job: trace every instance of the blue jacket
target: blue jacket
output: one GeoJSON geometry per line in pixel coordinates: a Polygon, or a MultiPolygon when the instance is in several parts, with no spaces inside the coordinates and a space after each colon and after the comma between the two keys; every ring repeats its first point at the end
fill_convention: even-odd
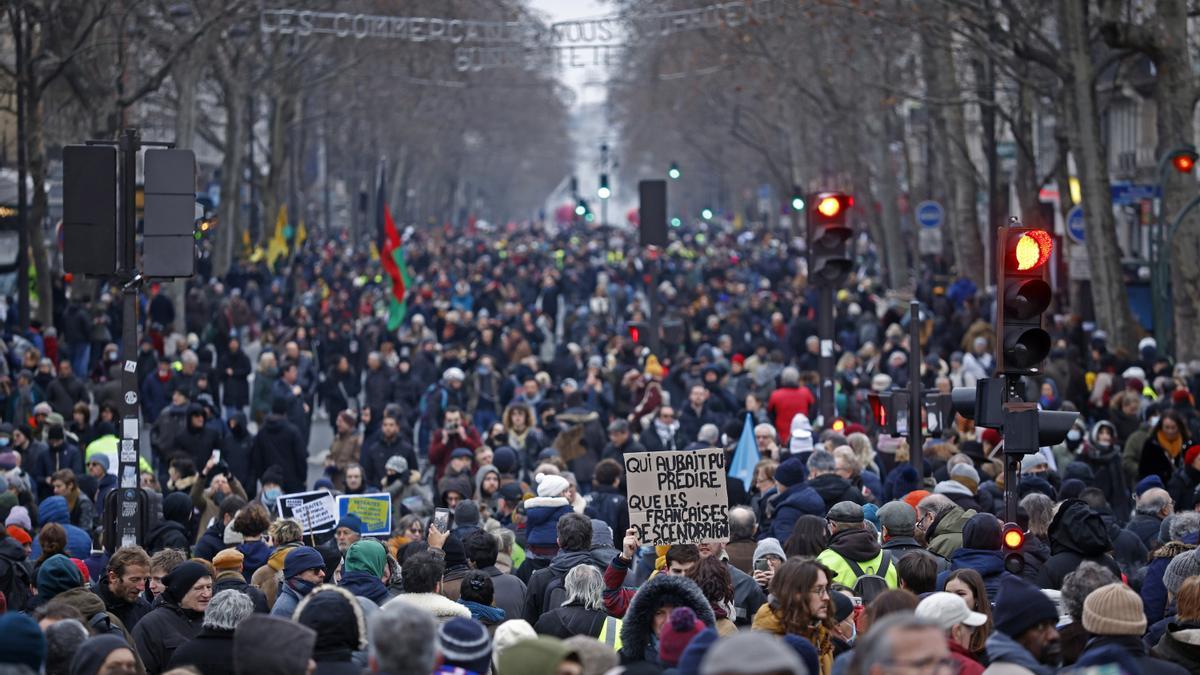
{"type": "Polygon", "coordinates": [[[150,424],[156,421],[161,412],[170,404],[172,384],[169,380],[165,383],[158,380],[156,373],[152,373],[143,380],[141,387],[141,402],[146,422],[150,424]]]}
{"type": "Polygon", "coordinates": [[[243,575],[247,578],[252,577],[255,571],[267,563],[267,561],[274,550],[261,541],[253,541],[240,544],[236,547],[239,552],[243,553],[244,557],[243,564],[243,575]]]}
{"type": "Polygon", "coordinates": [[[1011,574],[1005,570],[1002,554],[997,550],[991,550],[960,548],[951,555],[949,570],[939,573],[937,580],[937,587],[939,591],[944,590],[947,578],[952,571],[960,569],[971,569],[976,571],[982,576],[987,592],[989,602],[994,602],[1000,588],[1001,580],[1011,574]]]}
{"type": "Polygon", "coordinates": [[[791,535],[797,521],[803,515],[815,515],[823,518],[826,514],[824,501],[816,491],[804,484],[798,484],[790,487],[776,499],[774,514],[770,524],[768,536],[776,538],[780,542],[786,542],[791,535]]]}
{"type": "Polygon", "coordinates": [[[536,497],[525,501],[526,513],[526,540],[528,545],[535,546],[557,546],[557,523],[559,518],[572,512],[572,508],[565,498],[559,497],[536,497]]]}
{"type": "MultiPolygon", "coordinates": [[[[47,523],[57,523],[65,529],[67,536],[67,553],[72,557],[84,560],[89,557],[92,547],[92,541],[90,535],[82,529],[70,524],[67,503],[64,497],[58,496],[52,496],[42,501],[38,507],[39,523],[43,526],[47,523]]],[[[31,560],[37,559],[41,553],[40,543],[37,538],[33,538],[31,560]]]]}
{"type": "Polygon", "coordinates": [[[271,615],[291,620],[295,610],[301,600],[301,596],[285,582],[279,585],[279,590],[276,601],[271,610],[271,615]]]}
{"type": "Polygon", "coordinates": [[[354,595],[368,599],[378,605],[384,604],[389,598],[388,590],[379,578],[368,572],[356,571],[344,572],[338,585],[354,595]]]}
{"type": "Polygon", "coordinates": [[[860,477],[863,487],[870,491],[871,495],[870,500],[880,504],[886,503],[884,500],[884,491],[883,482],[878,474],[868,470],[861,471],[860,477]]]}

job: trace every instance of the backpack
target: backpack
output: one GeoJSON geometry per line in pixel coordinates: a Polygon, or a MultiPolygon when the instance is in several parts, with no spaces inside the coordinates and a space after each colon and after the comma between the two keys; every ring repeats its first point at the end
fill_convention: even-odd
{"type": "Polygon", "coordinates": [[[883,550],[881,554],[881,560],[878,570],[873,574],[865,574],[858,562],[842,556],[856,576],[856,580],[853,589],[855,594],[860,597],[864,597],[864,591],[870,590],[878,593],[878,588],[885,590],[889,587],[886,580],[886,576],[891,566],[891,557],[889,551],[883,550]]]}
{"type": "Polygon", "coordinates": [[[124,633],[120,627],[113,622],[111,616],[105,611],[101,611],[88,618],[88,626],[94,635],[100,635],[111,634],[125,639],[124,633]]]}
{"type": "Polygon", "coordinates": [[[543,592],[543,598],[541,611],[543,614],[562,606],[566,599],[567,595],[565,588],[565,575],[560,576],[556,575],[549,582],[543,592]]]}
{"type": "Polygon", "coordinates": [[[418,402],[418,410],[421,423],[425,428],[434,429],[440,424],[440,413],[446,409],[448,401],[448,394],[438,381],[428,386],[418,402]],[[434,396],[440,394],[436,405],[433,400],[434,396]]]}

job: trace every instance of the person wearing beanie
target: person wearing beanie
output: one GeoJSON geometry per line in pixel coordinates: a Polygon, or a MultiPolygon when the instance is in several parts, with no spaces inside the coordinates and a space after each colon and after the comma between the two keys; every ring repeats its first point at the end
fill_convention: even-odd
{"type": "Polygon", "coordinates": [[[16,612],[8,612],[0,615],[0,664],[13,664],[27,667],[34,673],[40,672],[46,656],[46,642],[37,622],[29,616],[16,612]]]}
{"type": "MultiPolygon", "coordinates": [[[[92,544],[92,538],[86,531],[74,525],[69,522],[69,511],[66,498],[56,495],[45,499],[38,505],[37,512],[39,527],[44,527],[46,523],[56,523],[62,526],[66,532],[67,538],[66,554],[79,559],[85,559],[90,555],[92,544]]],[[[38,559],[41,554],[41,547],[37,537],[34,537],[30,559],[38,559]]]]}
{"type": "Polygon", "coordinates": [[[338,586],[358,596],[372,601],[377,605],[381,605],[389,599],[389,594],[383,579],[388,568],[387,561],[387,552],[383,545],[375,540],[368,539],[356,542],[348,548],[345,554],[343,570],[338,586]]]}
{"type": "Polygon", "coordinates": [[[466,675],[487,675],[491,662],[492,648],[491,639],[486,628],[479,622],[474,619],[455,617],[438,626],[437,633],[443,668],[448,668],[450,672],[466,675]]]}
{"type": "Polygon", "coordinates": [[[911,464],[905,463],[891,470],[885,478],[883,491],[884,503],[902,498],[913,491],[921,489],[922,485],[918,478],[916,470],[911,464]]]}
{"type": "Polygon", "coordinates": [[[979,474],[970,463],[955,464],[949,471],[949,479],[939,482],[934,488],[934,493],[945,495],[957,505],[965,510],[973,510],[980,514],[985,511],[980,504],[977,497],[980,481],[979,474]]]}
{"type": "Polygon", "coordinates": [[[819,494],[805,483],[807,471],[803,462],[795,457],[783,461],[775,470],[775,479],[777,495],[774,501],[775,511],[766,530],[767,535],[781,542],[787,541],[800,517],[806,515],[825,516],[826,507],[823,500],[819,494]]]}
{"type": "Polygon", "coordinates": [[[313,548],[305,546],[298,546],[291,550],[284,559],[283,580],[270,614],[277,617],[290,618],[299,602],[326,579],[326,563],[320,552],[313,548]]]}
{"type": "Polygon", "coordinates": [[[960,569],[972,569],[978,572],[984,580],[989,602],[994,602],[999,590],[1002,578],[1011,574],[1005,569],[1001,548],[1002,527],[1000,521],[991,513],[979,513],[969,519],[963,529],[963,545],[951,555],[949,569],[938,574],[937,586],[939,590],[944,589],[947,578],[952,571],[960,569]]]}
{"type": "Polygon", "coordinates": [[[481,517],[479,504],[471,499],[464,499],[454,509],[452,521],[454,525],[452,531],[460,540],[464,540],[471,531],[481,528],[481,517]]]}
{"type": "Polygon", "coordinates": [[[810,673],[816,675],[818,671],[809,671],[795,650],[781,640],[760,632],[742,632],[721,640],[704,654],[698,673],[702,675],[765,675],[810,673]]]}
{"type": "Polygon", "coordinates": [[[334,533],[338,550],[344,555],[350,546],[361,539],[362,533],[364,526],[360,517],[354,513],[348,513],[341,517],[335,528],[334,533]]]}
{"type": "Polygon", "coordinates": [[[563,644],[577,653],[582,667],[581,675],[604,675],[621,665],[618,656],[609,646],[592,637],[578,635],[563,639],[563,644]]]}
{"type": "Polygon", "coordinates": [[[84,582],[81,572],[71,559],[62,554],[56,554],[45,560],[39,568],[36,579],[37,595],[39,604],[48,602],[63,593],[83,586],[84,582]]]}
{"type": "Polygon", "coordinates": [[[28,532],[32,530],[32,525],[29,510],[25,507],[20,505],[12,507],[4,521],[5,527],[15,525],[28,532]]]}
{"type": "Polygon", "coordinates": [[[132,634],[140,656],[147,672],[152,675],[164,672],[176,648],[197,635],[201,629],[205,611],[212,597],[213,583],[209,568],[199,562],[189,560],[182,563],[163,578],[165,588],[156,605],[134,628],[132,634]]]}
{"type": "Polygon", "coordinates": [[[70,671],[72,675],[98,675],[112,673],[137,672],[137,659],[128,642],[117,636],[105,634],[91,637],[80,645],[70,663],[70,671]]]}
{"type": "Polygon", "coordinates": [[[706,629],[705,624],[697,619],[694,612],[689,607],[677,607],[671,611],[659,637],[659,663],[666,667],[673,667],[677,665],[683,652],[694,637],[706,629]]]}
{"type": "Polygon", "coordinates": [[[1189,671],[1176,664],[1150,656],[1142,640],[1147,626],[1141,599],[1133,590],[1119,582],[1100,587],[1088,595],[1084,601],[1082,623],[1085,630],[1092,636],[1079,658],[1084,661],[1089,655],[1101,649],[1115,648],[1126,653],[1135,663],[1141,672],[1168,675],[1183,675],[1189,671]]]}
{"type": "Polygon", "coordinates": [[[570,485],[566,479],[557,475],[540,473],[536,475],[537,496],[525,501],[526,517],[526,534],[527,548],[534,554],[552,557],[558,548],[555,528],[559,519],[573,511],[570,503],[563,495],[570,485]]]}
{"type": "Polygon", "coordinates": [[[993,672],[1001,672],[1001,665],[1009,668],[1009,672],[1022,672],[1015,668],[1022,668],[1037,675],[1051,675],[1062,661],[1062,647],[1057,629],[1058,611],[1054,602],[1036,586],[1014,575],[1002,579],[993,612],[994,631],[985,644],[993,672]]]}
{"type": "Polygon", "coordinates": [[[1059,590],[1066,575],[1078,568],[1080,562],[1087,560],[1101,564],[1111,570],[1116,577],[1120,578],[1122,573],[1117,563],[1108,553],[1112,548],[1109,531],[1101,516],[1090,508],[1086,502],[1079,500],[1065,500],[1058,507],[1049,525],[1048,536],[1052,555],[1042,566],[1036,581],[1041,588],[1059,590]]]}

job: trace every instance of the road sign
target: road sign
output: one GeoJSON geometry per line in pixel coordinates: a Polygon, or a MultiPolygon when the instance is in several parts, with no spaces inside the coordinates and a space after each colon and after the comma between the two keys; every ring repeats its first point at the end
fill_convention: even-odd
{"type": "Polygon", "coordinates": [[[927,200],[918,204],[915,210],[915,216],[918,223],[925,228],[935,228],[939,227],[943,224],[945,215],[944,209],[940,203],[931,200],[927,200]]]}
{"type": "Polygon", "coordinates": [[[1068,212],[1066,223],[1066,230],[1069,237],[1075,242],[1082,243],[1085,241],[1085,223],[1083,207],[1081,205],[1077,205],[1068,212]]]}

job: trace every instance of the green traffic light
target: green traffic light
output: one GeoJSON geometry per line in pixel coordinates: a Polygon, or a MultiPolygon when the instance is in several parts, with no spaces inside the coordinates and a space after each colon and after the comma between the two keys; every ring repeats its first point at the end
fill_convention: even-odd
{"type": "Polygon", "coordinates": [[[712,210],[708,208],[704,208],[701,213],[703,219],[708,220],[713,218],[714,214],[712,210]]]}
{"type": "Polygon", "coordinates": [[[682,223],[681,219],[677,217],[673,217],[670,222],[671,226],[676,228],[681,227],[682,223]]]}
{"type": "Polygon", "coordinates": [[[803,198],[796,196],[798,197],[793,197],[791,204],[794,211],[802,211],[805,206],[805,202],[803,198]]]}
{"type": "Polygon", "coordinates": [[[578,205],[575,209],[575,214],[579,216],[583,216],[586,212],[586,208],[582,205],[578,205]]]}
{"type": "Polygon", "coordinates": [[[668,176],[673,180],[678,180],[681,176],[681,172],[676,163],[672,162],[668,172],[668,176]]]}
{"type": "Polygon", "coordinates": [[[601,199],[608,199],[611,195],[610,189],[606,186],[601,186],[598,190],[598,197],[601,199]]]}

